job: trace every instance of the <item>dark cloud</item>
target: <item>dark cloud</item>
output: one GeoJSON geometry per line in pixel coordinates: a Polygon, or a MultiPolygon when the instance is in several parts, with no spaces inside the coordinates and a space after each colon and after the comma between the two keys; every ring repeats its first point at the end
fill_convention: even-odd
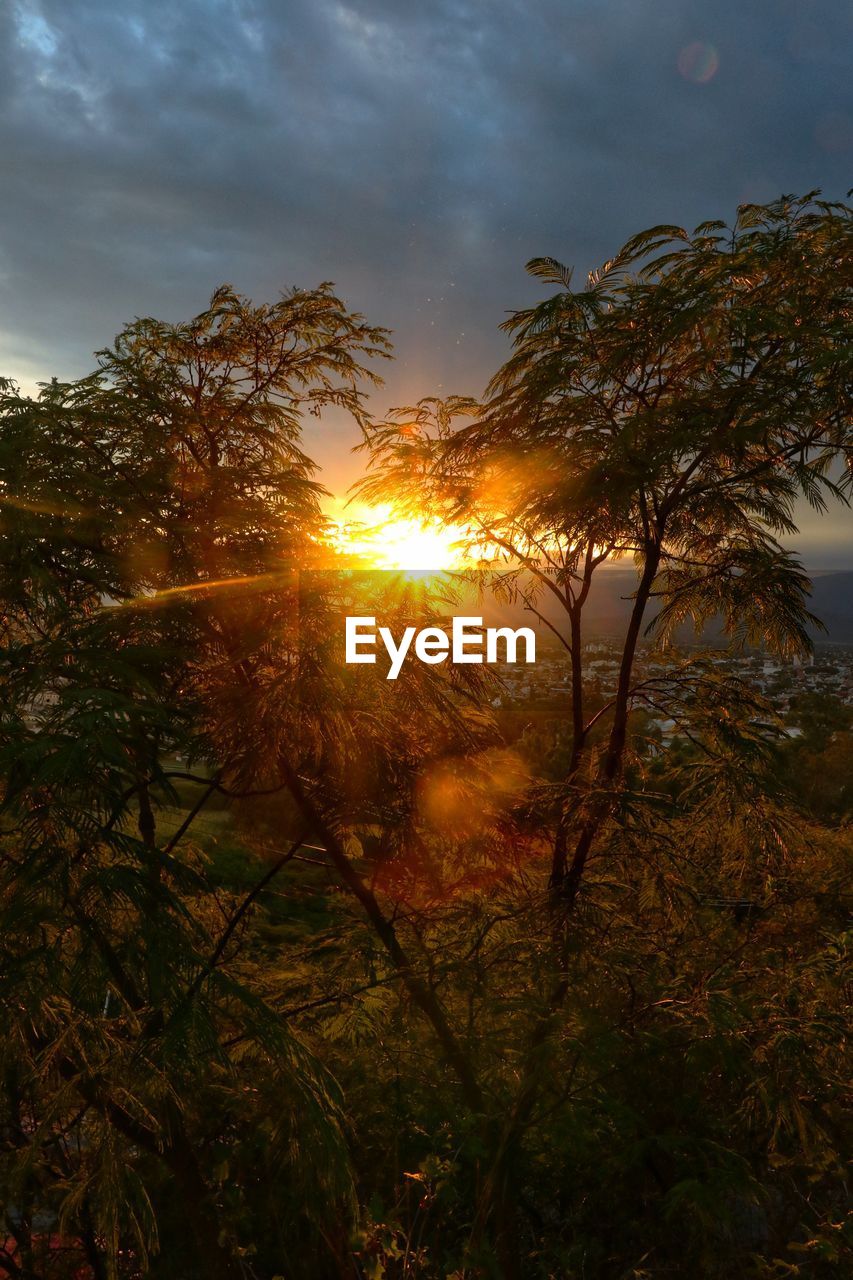
{"type": "MultiPolygon", "coordinates": [[[[226,279],[256,297],[273,297],[280,287],[332,278],[350,303],[395,330],[398,357],[377,408],[435,390],[479,391],[505,351],[496,327],[506,311],[536,296],[522,265],[533,254],[551,253],[586,271],[644,224],[731,216],[739,202],[820,187],[831,197],[844,196],[853,166],[852,9],[831,0],[382,0],[7,0],[0,10],[0,366],[25,380],[85,372],[92,353],[135,313],[181,318],[202,307],[214,284],[226,279]]],[[[341,444],[352,436],[333,423],[313,452],[329,464],[329,483],[345,483],[341,444]]]]}

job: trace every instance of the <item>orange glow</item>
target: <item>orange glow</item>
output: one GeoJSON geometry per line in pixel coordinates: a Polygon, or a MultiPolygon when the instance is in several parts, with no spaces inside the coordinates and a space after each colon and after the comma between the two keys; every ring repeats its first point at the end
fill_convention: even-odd
{"type": "Polygon", "coordinates": [[[418,813],[430,828],[448,837],[469,838],[484,833],[499,816],[521,800],[530,784],[530,769],[519,754],[509,749],[493,748],[467,760],[444,759],[430,766],[421,777],[418,787],[418,813]]]}

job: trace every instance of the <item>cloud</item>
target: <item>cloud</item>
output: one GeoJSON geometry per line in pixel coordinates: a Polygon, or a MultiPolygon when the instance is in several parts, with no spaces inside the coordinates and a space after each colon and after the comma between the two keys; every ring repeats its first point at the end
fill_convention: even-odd
{"type": "MultiPolygon", "coordinates": [[[[350,303],[396,331],[397,359],[377,408],[436,390],[478,392],[506,351],[497,327],[506,312],[538,296],[522,267],[534,254],[552,254],[586,271],[644,224],[731,216],[739,202],[821,187],[834,198],[845,194],[853,155],[853,112],[849,97],[853,11],[833,0],[671,0],[429,0],[122,0],[14,0],[0,9],[0,367],[13,374],[73,376],[90,368],[91,354],[136,313],[179,319],[199,310],[222,279],[257,297],[273,297],[281,287],[332,278],[350,303]]],[[[353,438],[341,424],[315,445],[334,486],[346,480],[340,444],[353,438]]]]}

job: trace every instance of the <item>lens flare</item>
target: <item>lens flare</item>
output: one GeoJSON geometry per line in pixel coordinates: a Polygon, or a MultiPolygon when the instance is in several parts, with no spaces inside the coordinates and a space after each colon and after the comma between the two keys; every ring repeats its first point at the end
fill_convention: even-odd
{"type": "Polygon", "coordinates": [[[719,54],[713,45],[697,41],[685,46],[680,52],[677,59],[677,64],[680,74],[687,80],[694,83],[703,84],[709,82],[717,72],[719,65],[719,54]]]}
{"type": "Polygon", "coordinates": [[[470,759],[443,759],[428,767],[419,780],[417,791],[417,808],[420,819],[432,830],[448,838],[469,839],[483,833],[504,813],[508,812],[522,800],[530,785],[530,768],[519,754],[509,749],[492,748],[470,759]]]}

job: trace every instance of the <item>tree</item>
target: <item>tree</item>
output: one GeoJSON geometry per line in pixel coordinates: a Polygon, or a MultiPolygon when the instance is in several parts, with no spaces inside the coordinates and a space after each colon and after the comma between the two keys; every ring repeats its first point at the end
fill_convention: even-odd
{"type": "MultiPolygon", "coordinates": [[[[171,1181],[181,1199],[199,1267],[211,1277],[236,1276],[249,1216],[295,1214],[294,1231],[340,1213],[351,1197],[335,1086],[314,1056],[246,986],[222,970],[223,956],[253,896],[226,915],[196,858],[156,832],[156,804],[174,795],[175,754],[202,765],[202,799],[238,776],[241,763],[217,760],[211,726],[226,716],[241,664],[295,633],[293,574],[316,560],[324,533],[312,463],[298,448],[301,415],[335,403],[362,420],[364,361],[387,350],[385,334],[351,315],[325,284],[256,308],[226,287],[187,325],[137,320],[100,357],[97,373],[74,384],[48,383],[37,400],[23,399],[7,381],[0,404],[0,595],[4,644],[2,713],[4,1121],[12,1135],[6,1179],[22,1209],[14,1223],[24,1261],[32,1254],[33,1211],[45,1203],[84,1239],[95,1274],[113,1273],[120,1253],[138,1265],[157,1244],[158,1221],[151,1203],[171,1181]],[[238,1164],[228,1206],[210,1154],[222,1146],[238,1164]],[[251,1160],[266,1167],[267,1193],[250,1204],[251,1160]],[[257,1129],[268,1135],[260,1153],[253,1144],[257,1129]],[[303,1202],[287,1187],[302,1182],[303,1202]]],[[[280,870],[296,852],[297,838],[270,873],[280,870]]]]}
{"type": "MultiPolygon", "coordinates": [[[[63,1198],[54,1192],[58,1172],[34,1156],[26,1125],[20,1128],[13,1167],[36,1160],[30,1200],[60,1208],[63,1222],[85,1232],[94,1265],[115,1266],[120,1250],[142,1259],[156,1249],[165,1187],[177,1185],[205,1274],[231,1276],[242,1250],[277,1225],[308,1268],[332,1265],[352,1209],[339,1094],[321,1062],[259,996],[263,979],[246,982],[239,958],[251,912],[271,881],[299,858],[301,842],[313,838],[373,929],[398,980],[432,1029],[474,1112],[481,1107],[480,1086],[439,996],[413,957],[376,883],[412,884],[415,866],[430,868],[430,855],[417,828],[420,769],[434,757],[481,752],[494,738],[489,719],[471,705],[488,676],[411,667],[398,682],[352,677],[342,666],[342,614],[375,585],[328,568],[341,563],[326,542],[313,466],[298,444],[301,414],[335,403],[366,423],[358,381],[387,342],[323,287],[255,308],[226,288],[216,292],[209,309],[185,325],[137,320],[100,356],[98,372],[76,384],[49,384],[35,402],[5,386],[0,443],[3,506],[4,727],[2,757],[8,981],[3,999],[11,1021],[9,1112],[27,1103],[50,1144],[70,1125],[79,1151],[62,1169],[63,1198]],[[262,797],[286,796],[287,833],[270,865],[238,901],[223,903],[191,843],[192,824],[214,795],[245,804],[262,797]],[[158,809],[189,781],[199,794],[176,832],[158,828],[158,809]],[[253,1161],[267,1166],[268,1192],[252,1195],[253,1161]],[[213,1152],[225,1153],[232,1169],[226,1192],[213,1152]],[[381,839],[366,866],[359,852],[379,828],[381,839]],[[259,1153],[253,1127],[270,1135],[259,1153]],[[39,927],[49,945],[32,948],[39,927]],[[32,1029],[34,1000],[45,1004],[32,1029]]],[[[405,592],[384,601],[388,623],[434,620],[430,598],[405,592]]],[[[20,1227],[27,1248],[32,1215],[20,1227]]]]}
{"type": "MultiPolygon", "coordinates": [[[[561,636],[571,662],[574,745],[568,779],[574,778],[589,739],[583,703],[581,618],[594,573],[613,558],[632,555],[639,577],[612,706],[610,736],[598,770],[600,786],[609,791],[620,777],[634,687],[634,660],[652,603],[658,604],[653,629],[664,644],[685,619],[700,629],[721,614],[728,635],[790,653],[808,648],[808,579],[778,539],[796,533],[795,502],[800,496],[822,511],[828,493],[844,498],[850,490],[850,470],[836,482],[832,466],[850,458],[850,209],[817,201],[812,196],[743,208],[731,231],[721,222],[704,223],[692,233],[662,225],[636,236],[579,291],[571,290],[572,272],[551,258],[534,259],[529,272],[561,290],[546,301],[512,316],[502,327],[513,336],[514,354],[492,381],[484,407],[465,399],[427,400],[369,432],[370,475],[359,488],[366,498],[390,498],[469,527],[472,549],[509,558],[511,568],[496,567],[504,586],[518,587],[526,570],[534,582],[521,588],[528,606],[544,591],[557,601],[567,624],[561,636]],[[475,418],[457,429],[456,418],[475,418]]],[[[555,847],[551,884],[570,903],[578,892],[587,856],[609,806],[596,803],[581,828],[570,860],[560,830],[555,847]]]]}
{"type": "Polygon", "coordinates": [[[663,680],[635,677],[638,643],[651,630],[664,645],[679,624],[691,620],[698,629],[718,614],[732,640],[758,642],[785,654],[808,648],[808,578],[780,540],[796,533],[796,501],[803,497],[820,511],[828,494],[849,495],[851,450],[850,379],[851,372],[850,209],[812,196],[741,208],[733,229],[714,221],[689,232],[663,225],[636,236],[578,291],[568,270],[549,257],[529,263],[531,273],[559,291],[504,323],[515,351],[490,384],[484,405],[462,398],[423,401],[368,431],[369,472],[359,494],[469,527],[469,551],[486,565],[498,590],[523,601],[562,640],[571,670],[572,751],[566,775],[555,797],[551,870],[552,979],[544,1013],[530,1032],[526,1064],[490,1179],[498,1214],[505,1211],[509,1158],[534,1109],[543,1078],[543,1048],[556,1033],[569,986],[575,910],[593,849],[614,853],[635,798],[624,783],[629,714],[637,706],[717,707],[717,732],[731,716],[715,682],[691,665],[663,680]],[[594,575],[609,561],[632,555],[638,577],[612,699],[590,718],[584,706],[583,617],[594,575]],[[610,728],[603,749],[597,752],[590,732],[606,713],[610,728]]]}

